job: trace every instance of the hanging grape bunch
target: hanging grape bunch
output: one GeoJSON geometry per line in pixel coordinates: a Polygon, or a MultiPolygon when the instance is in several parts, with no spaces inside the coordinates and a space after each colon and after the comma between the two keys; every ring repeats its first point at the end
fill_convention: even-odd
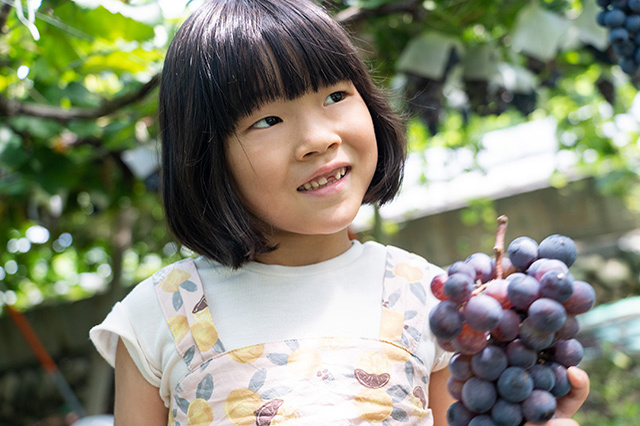
{"type": "Polygon", "coordinates": [[[595,304],[595,293],[590,284],[574,279],[569,270],[577,255],[575,243],[567,236],[553,235],[546,238],[539,244],[529,237],[518,237],[508,245],[507,256],[503,256],[507,217],[500,216],[493,259],[484,253],[475,253],[465,260],[453,263],[446,272],[433,278],[430,289],[440,301],[429,314],[430,327],[441,347],[454,353],[449,364],[451,378],[448,383],[448,391],[457,401],[448,408],[447,416],[450,426],[477,426],[484,425],[517,426],[526,422],[543,423],[554,417],[557,399],[565,395],[572,389],[567,376],[567,367],[578,365],[583,355],[583,347],[575,337],[580,329],[575,316],[589,310],[595,304]]]}
{"type": "Polygon", "coordinates": [[[597,16],[596,20],[598,24],[608,29],[609,33],[609,41],[615,54],[619,57],[619,65],[624,72],[629,75],[635,75],[640,68],[640,0],[596,0],[597,4],[603,9],[597,16]]]}

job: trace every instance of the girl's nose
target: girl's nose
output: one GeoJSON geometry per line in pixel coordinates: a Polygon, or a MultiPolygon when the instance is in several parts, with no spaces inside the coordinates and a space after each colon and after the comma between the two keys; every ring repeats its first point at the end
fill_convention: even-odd
{"type": "Polygon", "coordinates": [[[338,131],[329,123],[325,122],[323,123],[316,123],[312,125],[307,125],[300,138],[300,143],[297,149],[297,159],[304,160],[314,156],[322,154],[329,150],[336,148],[343,142],[338,131]]]}

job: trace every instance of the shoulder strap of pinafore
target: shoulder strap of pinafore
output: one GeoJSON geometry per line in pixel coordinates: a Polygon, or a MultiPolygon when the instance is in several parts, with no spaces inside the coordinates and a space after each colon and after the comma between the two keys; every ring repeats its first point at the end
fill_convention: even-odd
{"type": "Polygon", "coordinates": [[[388,246],[385,274],[383,288],[382,313],[380,339],[405,347],[410,353],[415,353],[420,341],[427,313],[427,298],[431,277],[430,264],[420,257],[393,246],[388,246]]]}
{"type": "Polygon", "coordinates": [[[218,333],[212,319],[204,293],[203,285],[193,259],[185,259],[162,269],[153,276],[154,285],[159,302],[174,339],[177,350],[191,370],[213,356],[224,352],[224,347],[219,339],[218,333]]]}

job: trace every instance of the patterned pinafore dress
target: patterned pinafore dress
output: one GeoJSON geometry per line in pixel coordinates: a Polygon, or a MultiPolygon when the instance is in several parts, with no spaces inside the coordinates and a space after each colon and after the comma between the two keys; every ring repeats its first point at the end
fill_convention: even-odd
{"type": "Polygon", "coordinates": [[[179,383],[172,393],[168,424],[177,426],[204,425],[303,425],[307,426],[380,424],[385,425],[432,425],[432,415],[427,406],[429,369],[415,355],[425,321],[428,283],[433,273],[425,260],[396,248],[388,246],[385,277],[383,285],[382,316],[379,338],[325,337],[269,342],[226,352],[213,322],[194,262],[188,259],[162,269],[153,278],[157,295],[174,338],[176,347],[191,371],[179,383]]]}

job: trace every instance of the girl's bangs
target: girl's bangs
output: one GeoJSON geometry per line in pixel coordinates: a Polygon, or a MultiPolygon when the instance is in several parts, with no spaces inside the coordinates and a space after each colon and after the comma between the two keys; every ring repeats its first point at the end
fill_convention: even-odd
{"type": "Polygon", "coordinates": [[[275,21],[271,24],[252,32],[235,33],[233,40],[229,39],[228,54],[225,63],[221,63],[222,90],[230,112],[234,117],[234,122],[243,117],[248,115],[265,103],[279,99],[294,99],[306,93],[347,80],[353,81],[359,73],[360,64],[353,49],[345,40],[336,27],[328,29],[326,21],[319,23],[309,21],[284,23],[275,21]]]}

